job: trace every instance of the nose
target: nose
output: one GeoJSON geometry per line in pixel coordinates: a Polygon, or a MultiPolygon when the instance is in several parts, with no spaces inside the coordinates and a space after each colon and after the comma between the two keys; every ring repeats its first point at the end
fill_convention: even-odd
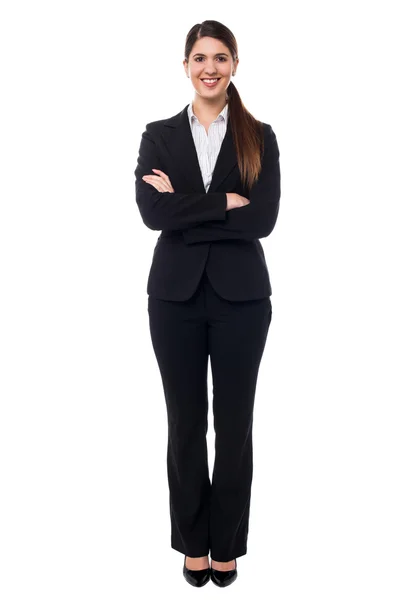
{"type": "Polygon", "coordinates": [[[218,73],[217,72],[214,65],[212,61],[210,62],[212,63],[208,63],[204,70],[204,71],[207,76],[214,76],[218,73]]]}

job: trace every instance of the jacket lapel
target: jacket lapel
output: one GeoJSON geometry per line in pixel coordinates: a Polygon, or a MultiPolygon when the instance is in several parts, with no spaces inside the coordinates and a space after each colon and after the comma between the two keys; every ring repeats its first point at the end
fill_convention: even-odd
{"type": "MultiPolygon", "coordinates": [[[[205,193],[204,185],[196,149],[191,130],[187,110],[188,104],[182,111],[164,122],[164,127],[162,133],[163,140],[166,147],[174,162],[181,172],[183,177],[192,191],[205,193]]],[[[237,164],[237,160],[230,123],[230,119],[228,114],[227,129],[217,159],[208,193],[218,191],[219,187],[237,164]]]]}

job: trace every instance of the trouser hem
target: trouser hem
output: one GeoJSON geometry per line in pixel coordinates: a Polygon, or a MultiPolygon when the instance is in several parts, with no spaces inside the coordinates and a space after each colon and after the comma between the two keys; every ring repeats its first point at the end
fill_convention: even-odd
{"type": "Polygon", "coordinates": [[[186,548],[186,549],[182,546],[171,543],[171,548],[189,557],[194,558],[208,556],[209,552],[209,549],[190,548],[186,548]]]}
{"type": "Polygon", "coordinates": [[[210,556],[212,560],[219,562],[228,562],[237,558],[241,556],[243,556],[247,554],[247,550],[246,548],[244,549],[239,549],[238,551],[234,551],[227,553],[215,551],[211,551],[210,556]]]}

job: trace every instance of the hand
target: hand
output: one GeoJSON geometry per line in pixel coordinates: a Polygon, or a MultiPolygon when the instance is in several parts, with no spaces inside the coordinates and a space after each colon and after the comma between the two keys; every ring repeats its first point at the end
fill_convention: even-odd
{"type": "Polygon", "coordinates": [[[227,205],[226,210],[228,211],[232,209],[242,207],[248,205],[251,201],[245,197],[235,193],[228,193],[226,194],[227,198],[227,205]]]}
{"type": "Polygon", "coordinates": [[[154,186],[159,192],[169,192],[171,193],[175,191],[172,185],[168,176],[160,170],[156,169],[151,170],[158,173],[161,175],[146,175],[141,178],[147,183],[154,186]]]}

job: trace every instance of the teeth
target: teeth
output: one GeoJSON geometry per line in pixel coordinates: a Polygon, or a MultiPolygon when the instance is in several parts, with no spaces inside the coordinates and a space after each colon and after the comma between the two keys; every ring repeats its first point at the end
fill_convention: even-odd
{"type": "Polygon", "coordinates": [[[204,79],[202,80],[208,83],[212,83],[218,80],[219,79],[204,79]]]}

